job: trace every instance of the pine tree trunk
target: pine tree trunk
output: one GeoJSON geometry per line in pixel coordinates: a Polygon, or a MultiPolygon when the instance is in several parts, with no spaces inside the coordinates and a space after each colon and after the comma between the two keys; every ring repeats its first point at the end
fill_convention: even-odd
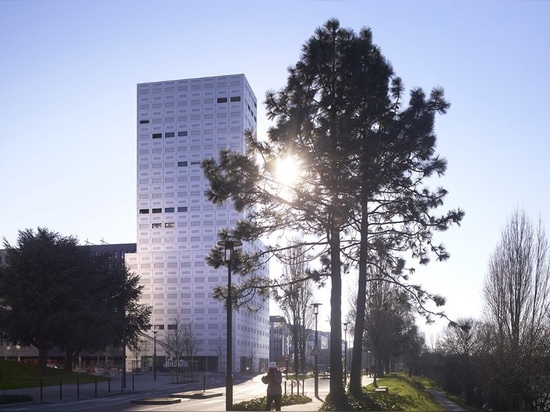
{"type": "Polygon", "coordinates": [[[330,394],[333,401],[336,405],[345,400],[345,390],[343,385],[342,356],[341,312],[341,297],[342,287],[340,253],[340,245],[339,234],[337,230],[332,230],[330,242],[331,252],[331,265],[332,269],[331,276],[331,310],[330,363],[331,367],[330,378],[330,394]]]}
{"type": "Polygon", "coordinates": [[[368,244],[367,240],[368,234],[368,213],[365,201],[362,206],[361,236],[361,240],[359,262],[359,271],[358,286],[356,304],[356,314],[354,328],[354,336],[352,352],[352,359],[350,371],[350,380],[349,389],[351,393],[358,395],[362,393],[362,378],[361,374],[363,345],[363,337],[365,321],[366,305],[367,271],[367,256],[368,244]]]}

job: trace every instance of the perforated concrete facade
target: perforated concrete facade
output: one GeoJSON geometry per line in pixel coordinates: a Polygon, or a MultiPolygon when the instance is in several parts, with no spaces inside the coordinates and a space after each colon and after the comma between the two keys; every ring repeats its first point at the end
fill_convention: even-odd
{"type": "MultiPolygon", "coordinates": [[[[153,307],[151,323],[159,341],[165,340],[167,332],[177,324],[192,324],[193,334],[201,341],[196,359],[211,370],[214,357],[218,363],[216,369],[223,372],[226,366],[226,313],[223,304],[212,298],[213,287],[227,284],[227,271],[225,267],[214,269],[206,264],[205,256],[218,241],[217,234],[220,228],[233,226],[242,215],[234,211],[229,203],[218,207],[208,201],[204,193],[208,186],[199,163],[207,157],[217,158],[220,151],[228,147],[235,151],[246,152],[244,133],[246,129],[256,129],[256,97],[243,74],[147,83],[137,85],[137,252],[126,256],[127,262],[133,271],[140,275],[143,288],[142,302],[153,307]]],[[[233,371],[260,370],[269,358],[269,303],[258,300],[250,304],[259,311],[253,313],[245,310],[234,313],[233,328],[233,371]]],[[[243,248],[254,248],[260,245],[244,244],[243,248]]]]}

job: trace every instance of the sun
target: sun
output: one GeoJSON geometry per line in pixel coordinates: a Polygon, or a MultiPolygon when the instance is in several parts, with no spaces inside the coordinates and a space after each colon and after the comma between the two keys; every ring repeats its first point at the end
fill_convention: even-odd
{"type": "Polygon", "coordinates": [[[300,177],[301,169],[299,160],[294,156],[287,156],[289,157],[282,158],[277,161],[276,171],[276,175],[275,177],[277,181],[282,187],[291,188],[299,181],[300,177]]]}

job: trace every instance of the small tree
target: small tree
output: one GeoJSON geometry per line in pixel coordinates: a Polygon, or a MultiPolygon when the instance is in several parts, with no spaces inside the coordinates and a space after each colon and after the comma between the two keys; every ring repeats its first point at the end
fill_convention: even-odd
{"type": "Polygon", "coordinates": [[[150,349],[150,344],[148,340],[144,339],[139,339],[133,344],[129,345],[129,347],[132,353],[135,358],[135,368],[141,368],[141,364],[140,359],[142,354],[144,354],[149,353],[150,349]]]}

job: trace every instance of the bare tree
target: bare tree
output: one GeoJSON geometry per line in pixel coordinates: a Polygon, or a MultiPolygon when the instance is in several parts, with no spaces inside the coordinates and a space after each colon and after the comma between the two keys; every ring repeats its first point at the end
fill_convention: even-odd
{"type": "Polygon", "coordinates": [[[194,370],[194,358],[199,350],[202,343],[202,340],[197,337],[194,332],[192,323],[180,323],[179,319],[176,319],[175,324],[175,328],[167,331],[165,342],[168,348],[166,350],[169,356],[175,359],[177,367],[179,368],[181,360],[185,358],[186,360],[190,361],[191,367],[191,378],[194,370]]]}
{"type": "Polygon", "coordinates": [[[479,323],[471,317],[466,319],[458,319],[456,323],[450,323],[447,328],[443,330],[442,334],[439,338],[438,343],[438,347],[446,353],[452,355],[469,356],[476,352],[477,352],[480,342],[478,334],[479,323]]]}
{"type": "Polygon", "coordinates": [[[522,410],[532,408],[548,390],[543,388],[550,378],[548,370],[550,311],[550,276],[549,245],[541,220],[535,227],[523,211],[518,210],[512,215],[490,260],[483,290],[485,308],[484,315],[493,332],[487,339],[487,360],[484,365],[486,373],[491,375],[486,390],[492,407],[498,409],[522,410]]]}
{"type": "Polygon", "coordinates": [[[183,355],[193,360],[200,348],[202,344],[202,340],[197,337],[193,330],[193,323],[182,324],[183,350],[183,355]]]}
{"type": "Polygon", "coordinates": [[[483,293],[485,301],[485,318],[497,327],[499,340],[502,344],[510,344],[512,349],[517,349],[520,345],[529,344],[538,340],[548,332],[550,309],[550,270],[548,250],[549,245],[541,220],[536,229],[523,211],[517,211],[512,216],[509,223],[503,231],[501,240],[490,260],[488,273],[485,279],[483,293]]]}
{"type": "MultiPolygon", "coordinates": [[[[366,349],[371,351],[374,357],[374,370],[375,378],[382,375],[390,370],[390,360],[402,355],[407,347],[409,360],[412,361],[413,348],[417,347],[416,343],[420,342],[418,330],[414,322],[413,309],[408,296],[399,286],[389,282],[384,278],[373,274],[367,285],[367,290],[369,305],[366,311],[364,329],[365,333],[364,340],[366,344],[366,349]]],[[[419,356],[420,347],[416,351],[419,356]]]]}
{"type": "Polygon", "coordinates": [[[276,282],[277,287],[273,289],[273,295],[279,306],[289,323],[294,326],[290,329],[294,351],[294,365],[296,376],[297,377],[299,370],[305,371],[307,332],[312,327],[314,320],[313,310],[311,306],[313,295],[313,281],[307,277],[307,263],[308,259],[303,244],[303,240],[296,240],[292,242],[295,246],[286,250],[282,257],[284,265],[284,272],[280,280],[276,282]]]}
{"type": "Polygon", "coordinates": [[[138,368],[138,365],[140,365],[139,359],[142,353],[149,353],[150,345],[149,341],[144,339],[138,339],[134,345],[129,345],[129,347],[131,351],[135,358],[135,368],[138,368]]]}
{"type": "Polygon", "coordinates": [[[477,369],[475,365],[483,348],[486,332],[484,325],[472,318],[462,318],[450,323],[447,328],[443,330],[438,342],[438,346],[445,356],[445,361],[443,370],[443,374],[445,381],[445,389],[450,392],[458,395],[465,399],[468,404],[472,405],[480,400],[474,399],[476,394],[476,390],[479,386],[477,369]]]}

